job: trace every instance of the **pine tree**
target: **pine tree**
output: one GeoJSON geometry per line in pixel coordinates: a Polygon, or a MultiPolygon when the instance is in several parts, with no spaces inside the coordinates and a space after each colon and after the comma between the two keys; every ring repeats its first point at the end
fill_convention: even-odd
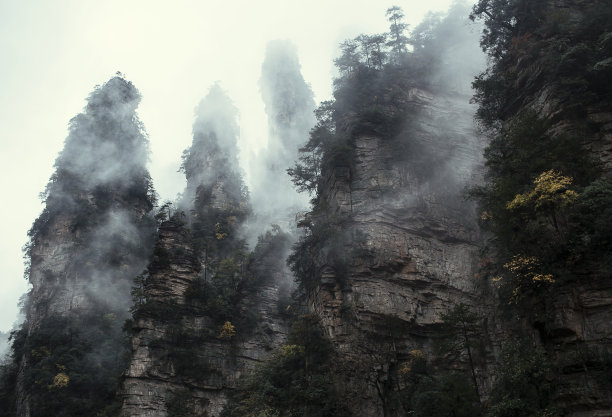
{"type": "Polygon", "coordinates": [[[405,34],[409,26],[403,22],[404,14],[402,10],[399,6],[393,6],[386,11],[386,15],[388,16],[388,21],[391,23],[390,28],[390,33],[389,35],[390,39],[386,44],[391,47],[393,60],[398,63],[401,57],[407,53],[407,47],[408,39],[405,34]]]}

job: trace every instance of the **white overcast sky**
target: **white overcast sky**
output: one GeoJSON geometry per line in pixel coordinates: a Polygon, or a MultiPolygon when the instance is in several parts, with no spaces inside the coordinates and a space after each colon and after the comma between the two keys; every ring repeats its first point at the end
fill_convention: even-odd
{"type": "Polygon", "coordinates": [[[22,247],[26,241],[26,232],[42,209],[38,196],[51,176],[54,161],[65,140],[69,120],[82,110],[87,96],[97,84],[102,84],[119,70],[139,89],[143,97],[138,112],[150,137],[151,159],[149,167],[156,188],[162,198],[174,198],[184,185],[182,175],[177,173],[182,151],[190,145],[193,110],[213,82],[219,81],[241,112],[241,160],[247,170],[249,157],[266,143],[266,119],[257,84],[267,42],[276,39],[290,39],[297,47],[304,77],[311,85],[317,102],[330,98],[334,71],[332,63],[342,40],[363,33],[377,33],[389,30],[384,11],[396,4],[405,10],[407,23],[416,25],[428,11],[446,11],[453,0],[307,0],[201,0],[197,1],[75,0],[20,1],[0,0],[0,177],[3,202],[0,206],[2,230],[0,253],[0,332],[9,330],[18,317],[18,297],[29,289],[23,277],[22,247]]]}

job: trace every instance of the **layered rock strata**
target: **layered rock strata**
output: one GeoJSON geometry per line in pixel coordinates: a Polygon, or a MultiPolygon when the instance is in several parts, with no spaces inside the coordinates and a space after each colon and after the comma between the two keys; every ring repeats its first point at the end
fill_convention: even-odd
{"type": "MultiPolygon", "coordinates": [[[[349,263],[343,272],[331,264],[320,264],[321,282],[308,296],[309,306],[320,318],[337,351],[339,364],[339,384],[354,401],[350,402],[353,415],[383,416],[402,415],[403,411],[389,401],[392,393],[405,385],[400,372],[402,364],[411,359],[411,352],[419,351],[431,361],[436,357],[433,346],[442,323],[441,315],[460,303],[466,304],[481,316],[493,318],[493,302],[483,301],[489,286],[478,277],[479,252],[482,241],[473,205],[462,198],[463,188],[481,176],[483,144],[471,122],[473,110],[462,98],[437,96],[419,89],[413,89],[406,94],[408,103],[420,109],[403,138],[435,154],[427,175],[415,168],[414,161],[422,155],[398,155],[397,143],[368,132],[357,133],[353,139],[353,163],[349,166],[328,167],[322,194],[329,204],[331,213],[348,218],[344,251],[349,254],[349,263]]],[[[492,360],[493,348],[488,346],[488,353],[480,358],[476,370],[479,384],[484,388],[490,383],[487,360],[492,360]]]]}
{"type": "Polygon", "coordinates": [[[147,302],[137,313],[133,328],[131,361],[123,381],[123,414],[129,416],[173,416],[178,408],[183,415],[199,415],[218,416],[240,377],[269,356],[273,348],[282,344],[287,334],[286,323],[278,312],[279,289],[274,280],[258,288],[256,292],[243,296],[240,309],[245,312],[249,309],[259,317],[259,323],[243,334],[239,332],[232,338],[220,338],[220,328],[201,307],[189,301],[185,295],[194,284],[201,270],[192,248],[192,243],[186,229],[175,221],[168,221],[161,225],[157,247],[169,255],[167,261],[161,263],[158,258],[151,264],[145,289],[147,302]]]}

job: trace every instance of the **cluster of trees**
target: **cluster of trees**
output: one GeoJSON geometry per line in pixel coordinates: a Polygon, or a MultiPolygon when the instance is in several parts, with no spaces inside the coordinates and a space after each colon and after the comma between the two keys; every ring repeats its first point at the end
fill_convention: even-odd
{"type": "MultiPolygon", "coordinates": [[[[494,136],[485,153],[488,175],[486,184],[472,191],[482,205],[482,220],[494,233],[497,264],[495,273],[505,299],[516,303],[576,277],[580,267],[604,271],[612,261],[612,184],[579,136],[592,134],[593,126],[583,122],[586,107],[599,105],[610,97],[612,68],[612,6],[604,0],[594,0],[578,18],[561,11],[549,13],[547,3],[524,0],[478,0],[470,17],[485,20],[481,46],[491,59],[489,68],[474,80],[479,121],[494,136]],[[547,84],[554,85],[553,98],[562,105],[550,118],[526,107],[547,84]],[[552,128],[563,117],[578,127],[572,133],[560,134],[552,128]]],[[[178,373],[192,380],[212,371],[196,352],[206,337],[230,341],[255,327],[258,318],[244,312],[245,294],[253,292],[284,266],[278,264],[291,238],[276,227],[260,238],[253,252],[249,254],[238,230],[249,214],[248,195],[238,168],[236,109],[217,85],[199,105],[192,146],[184,152],[182,167],[189,183],[178,211],[171,216],[168,205],[162,206],[156,219],[187,226],[202,273],[187,292],[187,308],[147,302],[147,272],[138,276],[133,290],[135,318],[143,315],[167,321],[170,339],[158,342],[178,373]],[[182,327],[181,319],[192,307],[211,318],[218,328],[206,334],[191,334],[182,327]]],[[[299,222],[304,231],[288,261],[303,290],[312,290],[319,281],[321,264],[332,265],[340,282],[351,256],[344,248],[357,238],[346,233],[351,214],[331,214],[323,190],[330,169],[352,169],[354,137],[372,132],[389,141],[397,140],[399,158],[408,154],[401,145],[411,109],[403,98],[412,87],[435,90],[448,86],[433,75],[444,63],[443,55],[451,48],[459,8],[445,18],[432,14],[409,34],[401,7],[388,8],[389,33],[358,36],[341,44],[341,55],[334,61],[341,76],[335,81],[334,100],[323,102],[315,112],[316,122],[295,166],[287,171],[297,189],[312,195],[312,209],[299,222]]],[[[49,236],[51,225],[60,216],[70,217],[70,231],[79,245],[70,261],[77,274],[104,279],[115,286],[131,278],[138,261],[152,257],[154,267],[168,266],[177,255],[151,245],[155,219],[145,215],[156,203],[151,180],[146,170],[147,139],[134,111],[141,97],[132,84],[117,76],[91,94],[85,112],[71,120],[70,132],[44,196],[46,208],[32,226],[25,256],[36,264],[36,246],[49,236]],[[128,240],[121,231],[126,225],[135,231],[128,240]]],[[[24,381],[33,415],[116,415],[120,406],[115,396],[121,371],[125,368],[127,347],[121,331],[122,312],[102,303],[92,303],[94,308],[67,316],[48,316],[28,334],[26,325],[12,335],[12,361],[2,365],[0,376],[0,407],[14,414],[18,363],[26,358],[24,381]]],[[[442,316],[444,330],[439,358],[426,358],[416,349],[397,371],[404,388],[386,387],[391,379],[374,381],[387,408],[395,401],[418,416],[489,415],[501,416],[550,415],[553,384],[546,375],[553,366],[545,353],[522,341],[507,344],[490,399],[483,405],[476,370],[480,318],[462,304],[442,316]],[[442,372],[429,360],[462,362],[466,371],[442,372]],[[391,399],[389,392],[405,396],[391,399]]],[[[332,381],[334,351],[313,315],[296,318],[288,340],[271,358],[246,379],[224,412],[225,416],[341,416],[346,414],[332,381]]],[[[181,393],[168,403],[170,413],[180,413],[181,393]]],[[[60,282],[50,271],[45,280],[60,282]]],[[[282,111],[274,117],[284,122],[282,111]]]]}
{"type": "Polygon", "coordinates": [[[406,99],[413,88],[434,91],[444,88],[444,92],[448,92],[447,79],[440,70],[456,43],[465,41],[465,18],[468,10],[456,5],[446,16],[431,14],[409,34],[402,10],[398,7],[392,7],[386,12],[390,22],[390,33],[380,35],[362,35],[341,44],[342,55],[335,61],[341,76],[334,81],[334,99],[322,102],[315,112],[316,122],[305,145],[301,148],[298,163],[287,171],[298,191],[310,193],[312,208],[298,225],[306,231],[295,247],[289,262],[300,283],[308,289],[317,283],[316,262],[327,262],[342,270],[346,251],[342,246],[347,243],[354,244],[354,237],[343,233],[350,221],[350,213],[331,213],[323,191],[325,181],[333,171],[351,172],[354,161],[354,140],[359,135],[371,133],[390,143],[394,151],[391,163],[399,163],[418,178],[433,176],[434,166],[441,165],[444,158],[440,149],[426,149],[413,138],[414,125],[420,117],[419,106],[406,99]]]}
{"type": "Polygon", "coordinates": [[[222,417],[288,416],[315,416],[319,417],[347,415],[333,382],[332,376],[333,362],[333,349],[331,343],[324,335],[317,318],[311,315],[302,315],[294,321],[286,344],[277,349],[270,359],[258,367],[241,381],[241,385],[222,413],[222,417]]]}
{"type": "Polygon", "coordinates": [[[248,296],[255,293],[261,286],[274,281],[284,269],[284,253],[290,239],[288,234],[276,227],[259,237],[256,245],[252,252],[237,250],[230,256],[225,257],[212,275],[206,278],[203,273],[194,281],[185,294],[188,301],[208,315],[219,328],[218,334],[228,336],[231,332],[231,337],[220,337],[229,341],[235,334],[242,337],[251,333],[257,326],[259,318],[253,309],[247,308],[250,301],[248,296]]]}
{"type": "Polygon", "coordinates": [[[393,6],[387,10],[386,14],[390,23],[390,29],[389,33],[376,34],[372,35],[363,34],[353,39],[344,41],[340,46],[342,53],[340,57],[335,60],[335,64],[341,73],[346,74],[357,70],[361,67],[376,69],[381,69],[390,62],[399,63],[403,60],[408,52],[408,46],[411,41],[407,35],[408,26],[403,20],[405,16],[401,8],[397,6],[393,6]]]}
{"type": "Polygon", "coordinates": [[[90,311],[81,314],[63,317],[58,315],[49,316],[33,331],[28,334],[26,328],[12,333],[12,344],[11,361],[0,368],[2,375],[0,386],[0,405],[4,415],[10,416],[16,413],[17,394],[16,389],[18,366],[23,357],[28,357],[27,366],[23,367],[22,376],[31,416],[69,416],[84,415],[111,416],[117,415],[122,404],[116,394],[121,374],[127,366],[129,347],[122,329],[123,320],[112,312],[90,311]]]}
{"type": "MultiPolygon", "coordinates": [[[[149,346],[161,367],[168,366],[179,380],[189,383],[196,381],[203,383],[219,376],[220,370],[210,365],[201,352],[206,343],[227,342],[230,352],[235,352],[236,340],[242,340],[258,328],[259,317],[250,300],[260,286],[273,280],[278,272],[285,267],[283,256],[291,238],[277,226],[260,236],[253,251],[249,251],[241,233],[243,224],[250,213],[248,194],[240,173],[237,157],[237,141],[239,130],[236,122],[237,111],[225,93],[218,85],[214,85],[196,109],[192,146],[185,151],[181,168],[187,179],[187,186],[182,198],[175,208],[172,203],[163,204],[155,217],[159,222],[160,236],[167,227],[183,234],[185,241],[177,244],[159,241],[153,252],[153,258],[148,270],[136,278],[132,292],[135,305],[133,309],[134,319],[152,318],[166,329],[166,336],[152,341],[149,346]],[[186,290],[186,303],[177,304],[166,300],[148,299],[150,274],[168,271],[178,262],[182,265],[191,264],[198,276],[186,290]],[[202,317],[207,325],[204,329],[193,328],[192,317],[202,317]]],[[[189,395],[182,391],[169,394],[167,403],[169,415],[185,415],[197,408],[191,401],[181,401],[189,395]]]]}
{"type": "MultiPolygon", "coordinates": [[[[522,1],[501,2],[482,0],[473,9],[472,18],[484,18],[486,27],[481,44],[491,57],[491,66],[474,81],[479,118],[484,128],[489,129],[493,137],[485,153],[488,175],[486,184],[474,192],[483,205],[483,221],[495,234],[499,265],[513,266],[513,259],[532,259],[530,267],[534,277],[550,277],[544,281],[561,283],[576,279],[576,271],[590,264],[593,271],[608,264],[612,250],[612,241],[602,236],[612,231],[603,219],[609,218],[609,206],[612,201],[612,184],[603,174],[603,167],[585,145],[584,137],[596,135],[596,127],[586,122],[585,110],[589,107],[601,105],[610,94],[609,83],[602,83],[602,78],[610,74],[605,63],[611,51],[607,40],[612,33],[610,22],[612,7],[606,2],[596,2],[584,8],[583,15],[576,18],[561,10],[550,13],[545,3],[522,1]],[[555,109],[552,115],[537,113],[537,107],[530,104],[545,86],[551,88],[555,109]],[[562,119],[574,127],[563,133],[554,128],[562,119]]],[[[538,279],[526,280],[516,274],[517,268],[500,268],[508,297],[515,299],[523,293],[548,288],[538,279]]]]}
{"type": "Polygon", "coordinates": [[[426,417],[469,416],[500,416],[504,417],[527,416],[557,416],[558,410],[549,403],[557,380],[553,377],[554,365],[548,358],[545,351],[533,343],[524,339],[511,340],[502,343],[501,360],[494,372],[493,388],[485,399],[477,371],[485,355],[485,345],[483,338],[485,331],[484,318],[467,305],[460,303],[440,315],[441,325],[433,353],[429,358],[419,349],[411,350],[399,365],[396,398],[411,415],[426,417]]]}
{"type": "MultiPolygon", "coordinates": [[[[500,290],[502,300],[511,305],[511,311],[530,317],[533,304],[545,306],[550,294],[565,285],[579,283],[587,270],[594,281],[600,278],[600,271],[609,270],[612,253],[610,220],[612,199],[612,183],[604,173],[606,169],[587,145],[586,138],[597,140],[599,126],[588,119],[586,112],[609,107],[612,42],[612,7],[609,2],[596,0],[567,8],[555,7],[550,2],[481,0],[473,8],[471,19],[482,19],[485,25],[481,45],[490,58],[489,67],[474,80],[475,99],[479,106],[477,115],[482,127],[493,137],[485,152],[487,175],[485,184],[473,191],[482,206],[482,223],[494,236],[490,246],[495,260],[488,268],[500,290]]],[[[491,415],[504,416],[557,415],[552,399],[556,390],[554,374],[561,368],[553,352],[546,352],[517,328],[515,342],[506,345],[488,406],[491,415]]],[[[539,332],[544,342],[551,336],[545,322],[539,332]]],[[[600,368],[604,360],[600,357],[593,360],[600,368]]]]}
{"type": "Polygon", "coordinates": [[[553,80],[559,85],[554,94],[562,103],[556,117],[577,120],[585,117],[586,108],[610,95],[611,88],[608,80],[612,71],[611,55],[612,49],[610,21],[612,11],[608,2],[597,0],[585,5],[576,17],[569,9],[558,8],[551,10],[546,2],[531,2],[527,0],[500,1],[495,0],[480,0],[473,9],[471,19],[483,19],[485,24],[481,45],[491,58],[491,66],[475,80],[476,98],[480,105],[478,113],[480,119],[487,127],[500,127],[500,121],[530,101],[543,85],[553,80]]]}

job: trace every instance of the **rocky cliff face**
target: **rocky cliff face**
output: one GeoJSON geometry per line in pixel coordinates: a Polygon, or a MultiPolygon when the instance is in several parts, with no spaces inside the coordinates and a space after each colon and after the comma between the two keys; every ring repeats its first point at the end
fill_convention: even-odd
{"type": "Polygon", "coordinates": [[[145,286],[146,303],[140,306],[136,314],[133,328],[131,361],[123,381],[123,414],[131,416],[161,416],[198,415],[219,416],[230,391],[235,388],[239,378],[268,356],[273,348],[283,343],[287,335],[286,323],[278,311],[279,288],[277,279],[270,280],[255,291],[241,297],[239,311],[256,315],[258,322],[249,329],[239,327],[237,333],[229,338],[223,335],[223,327],[214,321],[207,309],[189,299],[188,294],[195,284],[202,269],[197,261],[189,234],[185,227],[176,221],[169,221],[161,224],[156,253],[168,253],[168,258],[164,260],[156,258],[150,267],[145,286]]]}
{"type": "Polygon", "coordinates": [[[237,160],[237,138],[236,109],[220,87],[215,84],[197,108],[193,144],[184,154],[183,169],[187,178],[187,185],[180,211],[161,224],[153,261],[135,291],[142,295],[135,308],[131,360],[123,382],[123,414],[131,416],[218,416],[240,377],[266,358],[275,347],[283,343],[287,334],[287,324],[279,312],[280,287],[287,279],[282,256],[286,249],[269,251],[278,236],[268,235],[268,241],[261,240],[250,257],[240,235],[249,205],[237,160]]]}
{"type": "MultiPolygon", "coordinates": [[[[612,408],[611,385],[606,376],[610,371],[610,366],[607,362],[612,352],[612,284],[609,271],[603,270],[597,265],[586,265],[572,281],[558,287],[545,299],[533,300],[530,310],[523,312],[526,328],[535,334],[559,366],[559,385],[554,402],[570,416],[610,415],[612,408]]],[[[609,111],[609,102],[594,103],[585,109],[586,119],[568,118],[562,100],[555,99],[561,86],[552,84],[540,89],[535,97],[530,97],[526,108],[535,109],[540,117],[554,121],[549,132],[552,136],[569,134],[582,138],[584,145],[601,164],[605,177],[611,178],[612,172],[612,115],[609,111]]]]}
{"type": "MultiPolygon", "coordinates": [[[[612,353],[612,284],[609,271],[602,270],[594,265],[579,272],[576,280],[560,286],[545,299],[534,300],[530,310],[525,312],[525,323],[530,331],[534,332],[559,366],[559,385],[555,403],[570,416],[605,415],[612,413],[611,386],[606,376],[611,370],[606,362],[612,353]]],[[[534,109],[540,117],[554,121],[548,133],[553,136],[572,135],[579,137],[595,159],[601,163],[605,177],[612,178],[612,114],[609,110],[609,101],[593,102],[584,110],[586,118],[569,116],[565,107],[567,103],[559,97],[564,87],[556,83],[543,85],[533,96],[526,97],[525,108],[534,109]]],[[[522,69],[521,76],[526,76],[527,69],[522,69]]]]}
{"type": "MultiPolygon", "coordinates": [[[[469,96],[444,85],[444,69],[436,68],[435,78],[418,72],[435,61],[417,44],[412,57],[373,66],[351,61],[337,85],[337,101],[322,106],[309,149],[313,172],[302,171],[304,189],[318,188],[314,208],[301,223],[321,233],[299,256],[315,267],[301,283],[309,322],[321,325],[333,346],[332,363],[321,367],[333,382],[334,410],[373,417],[403,416],[418,410],[410,402],[420,380],[432,381],[455,370],[465,384],[472,382],[482,404],[467,398],[472,406],[490,406],[495,376],[502,366],[501,345],[513,336],[526,334],[534,353],[540,347],[554,366],[542,379],[555,386],[539,411],[552,404],[570,417],[611,415],[612,289],[609,270],[595,259],[580,260],[581,270],[548,292],[528,292],[522,305],[508,308],[481,270],[495,260],[483,259],[484,233],[479,227],[475,204],[464,199],[464,188],[483,182],[485,144],[475,129],[469,96]],[[439,351],[447,326],[445,315],[459,305],[474,314],[469,336],[478,339],[469,352],[464,345],[453,355],[439,351]],[[417,367],[428,369],[414,378],[417,367]]],[[[291,240],[276,230],[263,236],[249,255],[240,233],[249,215],[249,205],[237,160],[236,109],[217,85],[198,107],[192,147],[183,155],[187,186],[179,211],[160,223],[151,262],[147,234],[152,230],[150,184],[144,168],[144,137],[133,113],[139,97],[124,80],[115,79],[93,95],[84,115],[78,116],[49,187],[47,208],[32,231],[30,282],[34,285],[27,302],[27,321],[15,349],[21,349],[15,397],[19,417],[66,413],[158,417],[220,415],[239,382],[277,349],[281,358],[304,352],[301,343],[287,346],[289,322],[279,308],[291,278],[284,263],[291,240]],[[119,330],[133,301],[127,364],[119,330]],[[78,160],[79,153],[96,155],[96,143],[112,143],[99,160],[78,160]],[[114,404],[117,375],[124,370],[119,393],[121,404],[114,404]],[[138,157],[114,163],[126,154],[138,157]]],[[[576,137],[601,164],[603,179],[612,174],[612,119],[608,97],[596,96],[578,110],[575,98],[565,94],[568,80],[547,80],[545,64],[527,53],[546,50],[529,33],[515,37],[502,78],[511,80],[506,105],[494,121],[502,129],[525,110],[550,123],[539,137],[576,137]]],[[[274,87],[277,66],[271,63],[263,80],[278,153],[295,156],[297,138],[309,128],[312,99],[295,61],[286,85],[274,87]],[[291,151],[281,140],[284,135],[291,139],[291,151]]],[[[550,16],[565,16],[573,25],[585,18],[581,1],[547,2],[550,16]]],[[[601,83],[610,70],[607,58],[588,68],[588,82],[601,83]]],[[[265,189],[272,188],[281,169],[274,157],[270,161],[265,189]]],[[[609,32],[594,43],[598,60],[611,45],[609,32]]],[[[561,53],[570,64],[583,55],[586,46],[561,53]]],[[[296,388],[307,392],[310,374],[296,388]]]]}
{"type": "MultiPolygon", "coordinates": [[[[482,172],[482,142],[474,130],[471,120],[472,110],[465,97],[437,96],[419,89],[411,89],[405,97],[419,112],[403,139],[435,154],[430,161],[432,172],[424,176],[415,165],[424,154],[398,158],[398,144],[371,133],[356,133],[353,142],[354,162],[347,166],[333,166],[327,170],[322,194],[329,203],[331,213],[348,216],[347,238],[343,250],[350,253],[347,268],[341,271],[329,264],[320,264],[322,278],[320,285],[308,295],[309,306],[320,318],[337,351],[340,365],[339,380],[349,398],[353,415],[403,415],[399,405],[391,401],[394,392],[405,386],[400,370],[417,350],[431,360],[436,356],[433,347],[441,326],[441,315],[460,303],[466,304],[483,317],[494,319],[492,299],[487,286],[478,276],[479,249],[483,241],[477,224],[473,205],[462,198],[463,187],[478,179],[482,172]]],[[[489,384],[490,370],[484,353],[477,367],[478,383],[484,388],[489,384]]]]}
{"type": "Polygon", "coordinates": [[[532,313],[525,316],[525,324],[538,334],[544,346],[549,349],[558,367],[558,377],[559,385],[555,397],[556,404],[569,416],[605,416],[610,415],[612,408],[610,393],[610,368],[606,360],[610,354],[610,344],[612,309],[612,287],[608,274],[589,270],[582,283],[562,286],[552,297],[534,303],[532,313]]]}
{"type": "MultiPolygon", "coordinates": [[[[45,404],[55,381],[63,380],[69,385],[71,376],[78,375],[107,354],[98,350],[114,345],[117,352],[122,350],[121,341],[114,339],[128,313],[130,302],[129,291],[133,275],[147,264],[152,240],[152,225],[146,215],[152,207],[149,176],[145,168],[147,143],[135,112],[140,96],[132,84],[119,77],[114,77],[91,94],[84,112],[73,119],[65,146],[55,165],[56,169],[45,192],[45,209],[32,226],[27,252],[30,262],[29,278],[32,288],[27,296],[25,308],[26,320],[21,331],[23,336],[22,344],[15,344],[14,349],[21,356],[16,388],[17,416],[34,416],[55,412],[55,404],[45,404]],[[89,345],[73,346],[72,357],[64,352],[67,347],[61,338],[70,334],[70,340],[79,345],[85,332],[97,333],[88,340],[89,345]]],[[[79,409],[72,390],[65,390],[57,398],[67,409],[73,406],[79,409]]],[[[77,376],[72,383],[79,391],[79,400],[84,404],[92,393],[87,383],[81,385],[77,376]]],[[[91,409],[112,400],[99,398],[84,406],[91,409]]],[[[124,365],[112,360],[106,366],[115,372],[124,365]]]]}
{"type": "MultiPolygon", "coordinates": [[[[545,132],[539,136],[555,144],[568,139],[589,151],[597,166],[599,180],[610,181],[612,169],[612,115],[610,111],[609,78],[611,73],[610,8],[607,2],[570,0],[523,4],[540,8],[533,16],[537,20],[518,14],[512,32],[511,45],[503,55],[495,56],[489,72],[492,81],[501,74],[507,81],[507,89],[500,93],[481,86],[482,97],[495,97],[502,100],[497,121],[504,130],[524,113],[531,112],[548,124],[545,132]]],[[[604,260],[589,259],[589,252],[577,256],[587,258],[577,267],[561,258],[555,262],[565,266],[563,273],[570,276],[554,286],[546,295],[532,296],[526,305],[515,309],[521,318],[522,329],[547,350],[555,366],[557,386],[551,402],[568,416],[607,415],[612,414],[612,387],[606,374],[610,374],[612,294],[609,268],[604,260]]],[[[490,9],[491,16],[484,19],[493,26],[499,18],[499,10],[490,9]]],[[[553,164],[563,169],[564,161],[558,158],[553,164]]],[[[590,250],[600,249],[608,258],[609,250],[594,247],[590,250]]],[[[576,239],[569,239],[570,247],[578,244],[576,239]]],[[[480,104],[484,108],[491,103],[480,104]]]]}

